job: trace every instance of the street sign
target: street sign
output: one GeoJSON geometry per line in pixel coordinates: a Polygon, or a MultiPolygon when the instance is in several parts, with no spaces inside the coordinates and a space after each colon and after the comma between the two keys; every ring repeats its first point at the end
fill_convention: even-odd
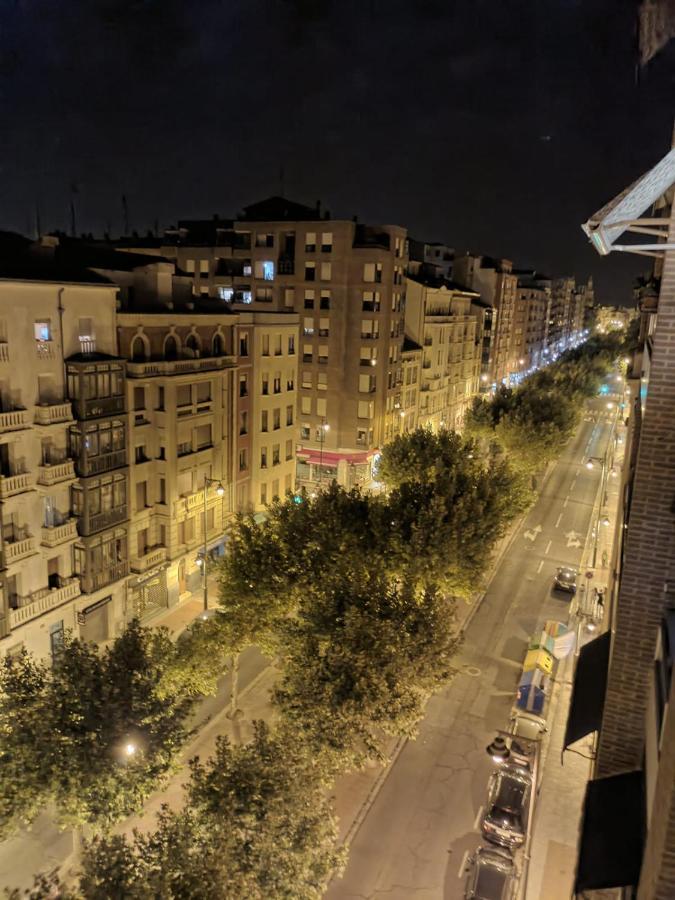
{"type": "Polygon", "coordinates": [[[592,570],[591,572],[590,570],[585,573],[585,577],[588,579],[592,579],[594,574],[592,570]]]}

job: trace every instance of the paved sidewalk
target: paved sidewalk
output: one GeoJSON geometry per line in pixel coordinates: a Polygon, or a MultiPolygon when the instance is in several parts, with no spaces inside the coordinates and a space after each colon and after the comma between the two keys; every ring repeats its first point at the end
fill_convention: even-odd
{"type": "MultiPolygon", "coordinates": [[[[560,664],[550,702],[548,719],[549,727],[542,749],[540,791],[535,808],[529,868],[525,900],[569,900],[572,894],[576,865],[580,823],[587,782],[592,775],[592,761],[595,751],[595,734],[581,740],[562,755],[562,751],[577,657],[573,654],[560,664]]],[[[608,596],[613,541],[616,532],[621,478],[607,474],[607,503],[600,508],[610,519],[610,526],[600,526],[598,538],[595,570],[591,567],[598,506],[603,501],[599,489],[592,523],[580,568],[581,589],[577,600],[570,610],[570,625],[577,627],[580,647],[606,630],[606,610],[593,599],[595,587],[604,587],[608,596]],[[593,572],[591,579],[585,577],[586,572],[593,572]]],[[[623,465],[625,442],[625,426],[617,424],[617,442],[614,468],[618,473],[623,465]]]]}

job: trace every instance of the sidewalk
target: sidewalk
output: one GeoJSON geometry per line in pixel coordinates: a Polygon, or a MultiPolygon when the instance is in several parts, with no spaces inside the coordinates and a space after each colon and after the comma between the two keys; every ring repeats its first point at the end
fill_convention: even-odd
{"type": "MultiPolygon", "coordinates": [[[[549,727],[542,749],[540,790],[535,808],[525,900],[568,900],[572,893],[577,860],[577,849],[581,817],[587,782],[591,776],[595,745],[595,734],[578,742],[562,755],[577,655],[571,655],[560,664],[550,702],[548,719],[549,727]]],[[[580,593],[575,604],[571,605],[569,622],[576,627],[581,646],[603,633],[607,626],[604,620],[607,611],[594,600],[594,587],[609,587],[610,567],[615,530],[618,526],[617,517],[621,479],[607,475],[607,503],[600,508],[609,516],[610,526],[600,526],[595,569],[591,568],[598,504],[603,502],[599,489],[580,569],[580,593]],[[592,572],[592,578],[586,578],[586,572],[592,572]],[[587,628],[589,622],[594,630],[587,628]]],[[[617,435],[622,442],[617,444],[614,466],[617,471],[622,468],[625,444],[625,427],[617,423],[617,435]]]]}

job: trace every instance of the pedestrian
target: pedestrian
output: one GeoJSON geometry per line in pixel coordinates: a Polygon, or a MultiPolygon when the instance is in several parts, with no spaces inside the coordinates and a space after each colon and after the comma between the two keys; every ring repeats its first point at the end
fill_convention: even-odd
{"type": "Polygon", "coordinates": [[[603,587],[597,588],[596,586],[595,591],[596,597],[596,601],[601,610],[604,612],[604,594],[605,588],[603,587]]]}

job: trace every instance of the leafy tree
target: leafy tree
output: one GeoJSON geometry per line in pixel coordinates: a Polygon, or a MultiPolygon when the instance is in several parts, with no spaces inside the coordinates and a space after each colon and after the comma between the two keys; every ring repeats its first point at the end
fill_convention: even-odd
{"type": "Polygon", "coordinates": [[[183,694],[160,689],[174,647],[166,634],[147,632],[136,621],[106,651],[68,636],[51,668],[26,653],[0,662],[0,832],[4,837],[21,824],[30,823],[45,804],[54,803],[60,823],[72,825],[95,824],[104,828],[137,810],[171,768],[185,735],[183,724],[191,703],[183,694]],[[131,756],[124,755],[127,743],[138,749],[131,756]]]}
{"type": "Polygon", "coordinates": [[[463,439],[456,432],[443,429],[437,433],[425,428],[419,428],[405,435],[398,435],[383,448],[379,465],[380,480],[389,488],[396,488],[407,482],[431,483],[450,470],[456,470],[464,460],[473,458],[476,450],[474,443],[463,439]]]}
{"type": "Polygon", "coordinates": [[[360,574],[359,578],[315,586],[306,596],[296,616],[283,623],[285,643],[282,679],[273,692],[273,701],[280,711],[286,727],[304,738],[311,752],[335,771],[362,763],[367,757],[381,759],[383,735],[413,735],[429,696],[452,676],[451,659],[458,643],[453,630],[453,605],[432,588],[416,594],[410,585],[393,585],[380,575],[360,574]]]}
{"type": "Polygon", "coordinates": [[[337,828],[326,796],[324,775],[299,744],[272,734],[264,723],[255,723],[253,740],[244,747],[233,748],[224,737],[218,739],[215,755],[204,765],[193,759],[186,809],[174,813],[165,808],[159,816],[156,830],[146,835],[135,832],[132,839],[120,835],[97,838],[86,848],[77,896],[90,900],[143,900],[151,896],[167,900],[227,900],[231,898],[319,900],[331,875],[343,865],[344,855],[336,849],[337,828]]]}

